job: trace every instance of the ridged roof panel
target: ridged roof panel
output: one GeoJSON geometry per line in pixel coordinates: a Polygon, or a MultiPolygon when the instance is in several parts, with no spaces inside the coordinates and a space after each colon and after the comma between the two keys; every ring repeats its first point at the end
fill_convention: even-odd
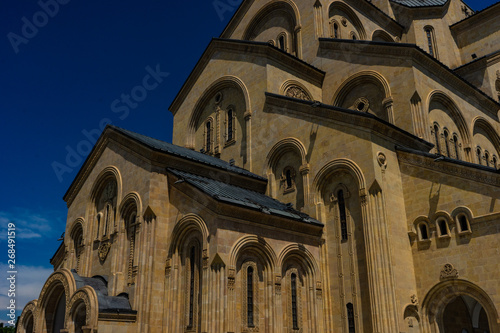
{"type": "Polygon", "coordinates": [[[409,7],[424,7],[439,6],[443,6],[449,0],[390,0],[393,2],[409,7]]]}

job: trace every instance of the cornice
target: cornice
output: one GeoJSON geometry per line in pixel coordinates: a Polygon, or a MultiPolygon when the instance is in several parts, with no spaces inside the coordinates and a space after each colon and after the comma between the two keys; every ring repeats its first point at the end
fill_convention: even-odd
{"type": "Polygon", "coordinates": [[[374,17],[377,23],[385,29],[389,30],[394,35],[400,37],[404,31],[405,27],[389,16],[379,8],[372,3],[368,1],[364,0],[357,0],[353,2],[359,6],[358,10],[362,11],[365,15],[374,17]],[[370,15],[371,12],[376,13],[375,15],[370,15]]]}
{"type": "Polygon", "coordinates": [[[406,151],[398,147],[397,152],[398,159],[401,164],[409,165],[427,169],[446,174],[446,175],[459,177],[465,179],[493,186],[500,186],[500,175],[494,169],[488,170],[484,167],[477,166],[470,163],[459,161],[455,161],[446,158],[440,161],[435,161],[436,157],[437,156],[425,153],[406,151]]]}
{"type": "Polygon", "coordinates": [[[302,77],[316,85],[321,86],[325,76],[325,72],[305,62],[294,56],[268,44],[269,43],[223,39],[216,39],[214,38],[207,48],[170,106],[169,110],[175,115],[185,99],[203,72],[205,68],[216,52],[230,52],[234,53],[255,55],[267,58],[280,63],[288,69],[298,77],[302,77]]]}
{"type": "Polygon", "coordinates": [[[416,63],[428,69],[438,77],[445,80],[449,84],[467,96],[474,97],[479,104],[483,107],[482,111],[486,112],[488,116],[494,119],[499,119],[497,114],[500,109],[500,104],[487,95],[448,67],[431,56],[414,44],[394,43],[366,41],[358,41],[344,40],[320,38],[320,48],[344,52],[351,52],[365,55],[370,54],[388,57],[386,56],[405,57],[410,58],[416,63]]]}
{"type": "Polygon", "coordinates": [[[391,141],[396,145],[401,145],[409,148],[424,151],[430,151],[435,145],[419,138],[410,133],[403,130],[394,125],[368,113],[336,107],[316,102],[306,101],[270,93],[266,93],[266,98],[265,111],[272,112],[279,110],[289,114],[307,115],[312,122],[315,117],[322,121],[327,120],[335,122],[340,122],[369,130],[391,141]]]}
{"type": "Polygon", "coordinates": [[[470,62],[458,67],[453,70],[460,75],[464,75],[470,72],[485,68],[500,62],[500,50],[474,60],[470,62]]]}
{"type": "Polygon", "coordinates": [[[229,22],[223,31],[220,36],[220,38],[229,38],[243,18],[248,11],[248,10],[254,2],[254,0],[243,0],[242,2],[229,22]]]}

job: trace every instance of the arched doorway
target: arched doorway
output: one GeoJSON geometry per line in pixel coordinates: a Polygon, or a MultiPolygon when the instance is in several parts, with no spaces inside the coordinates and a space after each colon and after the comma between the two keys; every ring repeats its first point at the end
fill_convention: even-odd
{"type": "Polygon", "coordinates": [[[422,321],[425,327],[424,332],[441,333],[500,333],[500,329],[498,323],[498,313],[491,299],[487,293],[476,285],[468,281],[457,279],[450,279],[440,283],[431,289],[424,300],[422,308],[423,308],[424,320],[422,321]]]}
{"type": "Polygon", "coordinates": [[[49,308],[46,309],[46,313],[47,327],[49,330],[51,326],[52,328],[51,333],[59,333],[61,329],[64,329],[65,318],[66,300],[66,296],[63,290],[57,302],[57,306],[55,307],[55,311],[51,317],[51,309],[49,308]],[[52,321],[49,320],[52,318],[52,321]]]}
{"type": "Polygon", "coordinates": [[[77,307],[74,313],[73,321],[74,323],[74,332],[77,333],[83,333],[83,327],[86,326],[86,319],[87,321],[86,314],[86,307],[84,302],[81,302],[77,307]]]}

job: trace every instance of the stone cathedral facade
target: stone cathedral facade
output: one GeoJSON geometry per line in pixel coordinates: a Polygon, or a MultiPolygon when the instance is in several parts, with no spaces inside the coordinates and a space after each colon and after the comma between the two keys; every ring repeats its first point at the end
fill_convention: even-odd
{"type": "Polygon", "coordinates": [[[51,260],[55,270],[45,283],[38,299],[27,304],[20,318],[18,332],[51,333],[55,332],[288,333],[372,332],[379,333],[500,333],[500,280],[500,103],[500,3],[476,13],[461,0],[244,0],[221,36],[212,40],[170,107],[174,117],[173,144],[112,126],[107,127],[64,197],[69,209],[64,242],[51,260]]]}

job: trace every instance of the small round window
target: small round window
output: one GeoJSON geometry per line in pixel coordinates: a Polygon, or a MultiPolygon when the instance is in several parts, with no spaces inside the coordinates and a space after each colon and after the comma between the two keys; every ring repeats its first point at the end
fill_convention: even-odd
{"type": "Polygon", "coordinates": [[[218,104],[222,101],[223,97],[223,94],[220,92],[216,94],[215,98],[215,102],[218,104]]]}

